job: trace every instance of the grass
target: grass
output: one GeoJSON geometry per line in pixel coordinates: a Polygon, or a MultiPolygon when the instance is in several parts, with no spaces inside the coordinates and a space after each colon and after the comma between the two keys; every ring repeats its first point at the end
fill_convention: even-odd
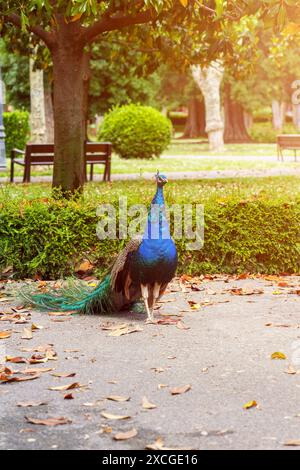
{"type": "MultiPolygon", "coordinates": [[[[267,157],[276,156],[276,147],[272,144],[238,144],[225,146],[224,152],[218,152],[218,154],[214,154],[208,150],[208,144],[189,143],[174,140],[169,149],[159,158],[151,160],[136,159],[128,160],[121,159],[117,155],[113,155],[112,162],[112,174],[142,174],[146,172],[155,173],[158,167],[164,172],[211,171],[234,170],[267,170],[273,168],[299,168],[299,164],[289,161],[282,163],[278,162],[274,159],[260,159],[254,160],[243,158],[233,160],[229,157],[244,157],[248,156],[267,157]],[[208,158],[196,158],[200,155],[208,158]]],[[[52,167],[41,166],[32,168],[32,176],[48,176],[52,175],[52,167]]],[[[23,168],[16,165],[15,170],[16,176],[23,176],[23,168]]],[[[98,165],[95,169],[95,173],[103,174],[103,167],[98,165]]],[[[8,177],[9,170],[0,174],[8,177]]],[[[286,152],[286,155],[292,155],[292,153],[286,152]]]]}
{"type": "MultiPolygon", "coordinates": [[[[168,203],[174,203],[179,200],[192,203],[220,203],[232,198],[244,200],[268,199],[274,201],[282,201],[290,203],[300,200],[300,177],[292,176],[277,177],[255,178],[235,178],[208,180],[182,180],[170,181],[165,192],[168,203]]],[[[153,181],[143,180],[133,181],[116,181],[112,183],[89,183],[85,188],[85,199],[90,202],[117,202],[120,196],[126,195],[129,203],[138,199],[143,203],[148,203],[153,194],[154,186],[153,181]]],[[[51,184],[43,183],[38,185],[32,184],[0,185],[0,208],[9,200],[17,204],[36,199],[48,199],[51,195],[51,184]]]]}

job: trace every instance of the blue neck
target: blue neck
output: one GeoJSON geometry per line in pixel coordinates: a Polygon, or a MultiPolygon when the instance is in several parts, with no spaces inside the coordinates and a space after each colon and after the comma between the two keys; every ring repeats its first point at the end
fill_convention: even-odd
{"type": "Polygon", "coordinates": [[[170,234],[168,222],[166,218],[165,211],[165,204],[163,191],[163,187],[157,186],[156,193],[151,203],[148,213],[148,219],[143,238],[152,240],[157,239],[170,239],[170,234]]]}

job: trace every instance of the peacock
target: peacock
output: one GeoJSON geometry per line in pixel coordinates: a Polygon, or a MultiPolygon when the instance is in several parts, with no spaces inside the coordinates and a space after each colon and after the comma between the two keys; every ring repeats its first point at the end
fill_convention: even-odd
{"type": "Polygon", "coordinates": [[[126,309],[136,301],[143,299],[147,315],[147,322],[154,322],[153,310],[156,303],[166,290],[167,286],[174,276],[177,268],[178,258],[175,244],[171,237],[169,225],[166,215],[164,196],[164,186],[168,182],[167,177],[157,172],[156,177],[156,192],[149,208],[146,225],[143,235],[132,238],[123,250],[118,255],[111,269],[92,291],[76,283],[66,288],[48,293],[34,293],[25,295],[26,299],[33,305],[42,309],[66,311],[74,311],[85,314],[101,314],[114,312],[126,309]]]}

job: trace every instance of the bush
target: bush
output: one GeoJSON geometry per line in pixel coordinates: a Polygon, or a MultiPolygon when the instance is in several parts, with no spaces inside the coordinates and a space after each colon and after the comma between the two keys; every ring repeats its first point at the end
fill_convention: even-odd
{"type": "MultiPolygon", "coordinates": [[[[233,273],[249,272],[260,273],[300,273],[300,200],[299,195],[294,199],[287,194],[283,200],[269,195],[270,182],[258,195],[252,180],[255,195],[250,197],[239,194],[239,188],[232,196],[233,183],[228,183],[228,194],[220,199],[219,197],[227,183],[214,183],[214,187],[218,190],[218,195],[203,200],[203,187],[206,193],[213,194],[213,183],[200,181],[201,182],[176,182],[166,195],[169,204],[177,203],[198,202],[205,203],[205,247],[199,251],[186,251],[186,240],[176,241],[179,257],[179,273],[197,274],[222,272],[233,273]]],[[[99,220],[95,213],[99,203],[112,203],[118,209],[118,197],[128,193],[128,204],[148,203],[153,191],[153,184],[147,182],[123,184],[114,183],[115,187],[102,186],[87,194],[86,199],[80,198],[76,200],[57,200],[50,197],[18,198],[14,196],[13,189],[8,189],[6,195],[0,199],[0,272],[9,266],[13,266],[15,278],[33,277],[37,275],[45,279],[51,279],[72,274],[80,261],[87,259],[93,262],[100,275],[111,265],[111,260],[124,246],[125,240],[99,240],[96,235],[96,226],[99,220]]],[[[274,187],[279,189],[279,181],[275,180],[274,187]]],[[[285,179],[283,185],[287,186],[289,180],[285,179]]]]}
{"type": "Polygon", "coordinates": [[[151,107],[131,104],[124,106],[115,108],[105,116],[104,120],[99,130],[98,140],[104,140],[112,142],[114,150],[121,158],[147,158],[158,157],[167,148],[171,141],[172,129],[171,122],[158,111],[151,107]]]}
{"type": "Polygon", "coordinates": [[[11,112],[3,112],[3,119],[6,137],[6,154],[9,159],[11,154],[11,150],[14,148],[24,149],[29,138],[30,127],[29,124],[29,113],[26,111],[18,111],[18,110],[11,112]]]}
{"type": "Polygon", "coordinates": [[[264,122],[265,123],[259,122],[261,123],[254,123],[249,133],[254,142],[261,143],[276,143],[277,139],[277,135],[282,133],[289,134],[298,134],[299,132],[292,123],[285,124],[284,129],[280,132],[274,130],[271,123],[269,121],[268,123],[264,122]]]}

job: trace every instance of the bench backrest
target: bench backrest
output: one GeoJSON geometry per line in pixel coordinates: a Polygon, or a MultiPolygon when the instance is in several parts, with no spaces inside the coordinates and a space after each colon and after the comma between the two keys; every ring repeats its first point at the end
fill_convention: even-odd
{"type": "Polygon", "coordinates": [[[290,147],[288,146],[294,147],[292,148],[299,147],[300,149],[300,134],[283,134],[277,136],[277,144],[283,147],[290,147]]]}
{"type": "MultiPolygon", "coordinates": [[[[30,162],[41,163],[54,163],[54,144],[26,144],[25,159],[30,162]]],[[[93,162],[105,161],[111,156],[112,150],[112,144],[107,142],[86,142],[85,147],[86,161],[93,162]]]]}

